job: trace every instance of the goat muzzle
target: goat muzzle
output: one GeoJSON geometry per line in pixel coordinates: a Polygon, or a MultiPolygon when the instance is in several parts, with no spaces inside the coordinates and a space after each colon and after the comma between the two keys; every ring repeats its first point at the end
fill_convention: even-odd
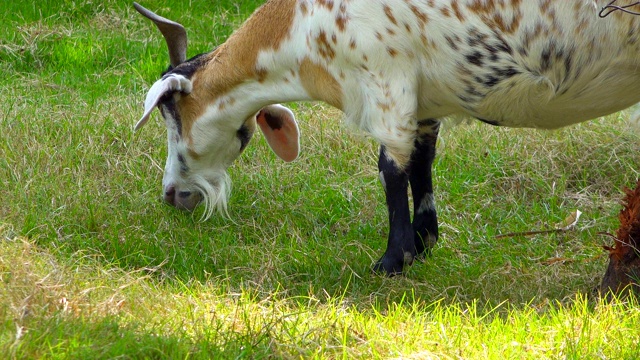
{"type": "Polygon", "coordinates": [[[183,191],[179,190],[173,185],[168,185],[164,190],[163,197],[164,201],[173,206],[179,209],[184,210],[191,211],[201,202],[203,198],[201,193],[197,191],[183,191]]]}

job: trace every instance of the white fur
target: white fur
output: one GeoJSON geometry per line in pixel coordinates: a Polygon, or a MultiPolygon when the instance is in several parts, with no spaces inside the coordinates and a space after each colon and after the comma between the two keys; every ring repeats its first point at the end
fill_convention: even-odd
{"type": "Polygon", "coordinates": [[[418,213],[423,213],[427,211],[435,212],[436,211],[435,206],[435,199],[433,194],[431,193],[426,193],[423,198],[420,204],[418,209],[418,213]]]}

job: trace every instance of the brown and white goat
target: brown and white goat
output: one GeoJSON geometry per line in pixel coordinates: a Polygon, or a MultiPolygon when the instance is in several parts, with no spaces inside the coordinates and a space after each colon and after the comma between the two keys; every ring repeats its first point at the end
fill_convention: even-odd
{"type": "Polygon", "coordinates": [[[640,100],[640,17],[617,12],[600,19],[597,12],[608,0],[269,0],[261,7],[224,43],[211,52],[186,60],[187,37],[184,28],[135,4],[137,10],[157,25],[168,42],[171,67],[148,91],[144,113],[135,128],[145,125],[153,109],[159,107],[168,128],[168,155],[163,181],[164,199],[173,206],[191,210],[204,199],[208,216],[214,208],[225,210],[230,179],[225,171],[246,146],[258,124],[274,152],[287,162],[298,156],[298,130],[293,113],[277,103],[307,100],[323,101],[343,111],[347,121],[381,143],[378,165],[388,207],[390,227],[386,252],[373,268],[377,271],[396,275],[417,256],[428,251],[437,242],[438,230],[432,185],[431,170],[441,118],[456,114],[478,118],[491,125],[553,129],[598,117],[629,107],[640,100]],[[414,198],[414,217],[411,221],[408,198],[409,185],[414,198]]]}

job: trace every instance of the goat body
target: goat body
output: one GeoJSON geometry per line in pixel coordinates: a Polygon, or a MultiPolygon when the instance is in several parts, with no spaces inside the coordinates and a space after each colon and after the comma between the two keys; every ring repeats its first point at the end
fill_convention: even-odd
{"type": "Polygon", "coordinates": [[[381,145],[379,162],[380,178],[386,192],[390,229],[386,252],[373,268],[394,275],[435,244],[438,233],[431,174],[440,119],[454,114],[475,117],[492,125],[551,129],[573,124],[627,108],[640,100],[640,17],[617,12],[600,19],[597,12],[607,1],[579,0],[270,0],[258,9],[227,41],[209,53],[186,60],[186,33],[181,25],[161,17],[136,4],[136,9],[156,23],[167,40],[172,66],[151,88],[145,102],[145,111],[137,126],[145,124],[154,108],[159,107],[167,124],[169,152],[163,180],[165,200],[178,207],[192,209],[203,199],[209,212],[214,208],[225,209],[229,181],[226,169],[245,147],[256,127],[261,129],[274,152],[288,162],[298,155],[298,129],[292,112],[276,103],[307,100],[323,101],[344,111],[347,122],[378,140],[381,145]],[[407,191],[410,185],[414,199],[414,217],[411,221],[407,191]]]}

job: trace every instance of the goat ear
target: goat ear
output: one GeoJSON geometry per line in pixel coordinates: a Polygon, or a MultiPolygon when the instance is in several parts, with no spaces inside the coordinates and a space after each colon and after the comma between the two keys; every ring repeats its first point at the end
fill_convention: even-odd
{"type": "Polygon", "coordinates": [[[185,93],[190,93],[192,90],[192,85],[190,80],[181,75],[169,75],[155,82],[150,89],[145,100],[144,107],[144,112],[142,118],[135,124],[135,130],[137,130],[146,124],[152,111],[158,104],[164,95],[178,91],[185,93]]]}
{"type": "Polygon", "coordinates": [[[276,155],[285,161],[290,162],[296,159],[299,153],[299,130],[293,114],[288,108],[280,105],[269,105],[260,110],[256,116],[257,123],[265,136],[267,142],[276,155]]]}

